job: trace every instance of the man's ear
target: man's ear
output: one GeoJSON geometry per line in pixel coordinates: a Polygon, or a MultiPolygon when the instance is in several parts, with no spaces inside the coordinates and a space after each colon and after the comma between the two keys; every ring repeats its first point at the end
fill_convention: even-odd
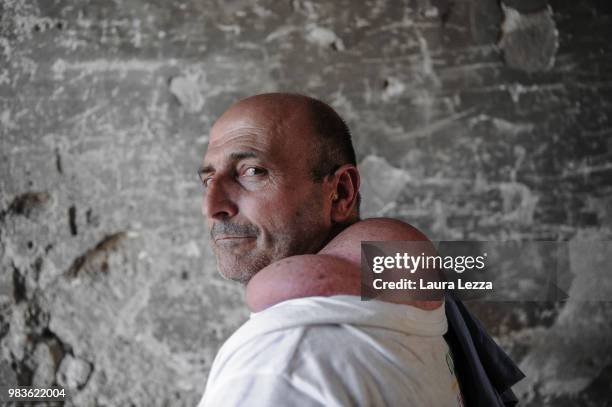
{"type": "Polygon", "coordinates": [[[354,210],[357,204],[357,200],[360,184],[360,176],[356,167],[351,164],[345,164],[338,168],[333,175],[335,182],[335,186],[331,196],[331,218],[334,223],[343,223],[350,219],[354,214],[354,210]]]}

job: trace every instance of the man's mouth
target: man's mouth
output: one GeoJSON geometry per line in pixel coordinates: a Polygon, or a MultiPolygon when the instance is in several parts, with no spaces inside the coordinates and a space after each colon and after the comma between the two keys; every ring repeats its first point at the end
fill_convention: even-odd
{"type": "Polygon", "coordinates": [[[251,236],[222,236],[215,238],[215,242],[232,242],[250,239],[254,239],[257,237],[251,236]]]}

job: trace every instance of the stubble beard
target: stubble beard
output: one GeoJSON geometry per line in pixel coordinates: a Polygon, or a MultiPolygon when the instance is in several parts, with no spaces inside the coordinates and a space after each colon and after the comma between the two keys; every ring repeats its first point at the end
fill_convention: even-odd
{"type": "Polygon", "coordinates": [[[257,246],[254,250],[243,249],[234,253],[215,247],[218,269],[221,275],[225,278],[246,285],[255,274],[272,263],[290,256],[315,253],[319,251],[329,232],[323,227],[322,210],[322,204],[320,200],[314,199],[304,203],[296,212],[295,216],[291,223],[279,230],[269,232],[271,236],[260,233],[257,238],[257,246]]]}

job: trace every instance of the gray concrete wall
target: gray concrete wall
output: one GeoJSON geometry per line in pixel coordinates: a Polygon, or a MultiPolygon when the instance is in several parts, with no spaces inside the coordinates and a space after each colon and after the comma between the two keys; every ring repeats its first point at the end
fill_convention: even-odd
{"type": "MultiPolygon", "coordinates": [[[[353,132],[364,178],[364,213],[396,217],[420,227],[433,239],[610,240],[612,213],[612,7],[605,1],[504,1],[483,0],[327,1],[49,1],[2,0],[0,14],[0,381],[43,386],[58,383],[70,389],[75,405],[193,406],[203,391],[207,373],[218,346],[247,316],[240,288],[217,276],[199,209],[201,194],[195,170],[205,149],[211,123],[232,102],[247,95],[276,90],[307,93],[330,102],[346,118],[353,132]]],[[[608,303],[568,303],[474,304],[470,305],[530,377],[518,388],[529,405],[604,405],[609,399],[612,374],[611,308],[608,303]]],[[[573,274],[589,277],[590,269],[574,265],[573,274]]]]}

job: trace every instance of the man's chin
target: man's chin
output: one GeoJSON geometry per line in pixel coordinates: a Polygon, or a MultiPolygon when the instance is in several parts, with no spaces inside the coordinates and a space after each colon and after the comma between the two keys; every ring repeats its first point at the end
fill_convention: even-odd
{"type": "Polygon", "coordinates": [[[269,262],[263,260],[258,262],[250,262],[247,264],[239,264],[235,262],[231,262],[231,264],[226,264],[218,259],[217,263],[218,265],[218,271],[223,278],[246,285],[254,275],[269,264],[269,262]]]}
{"type": "Polygon", "coordinates": [[[219,273],[224,279],[236,282],[246,286],[252,277],[252,275],[248,273],[243,273],[232,271],[227,271],[219,270],[219,273]]]}

